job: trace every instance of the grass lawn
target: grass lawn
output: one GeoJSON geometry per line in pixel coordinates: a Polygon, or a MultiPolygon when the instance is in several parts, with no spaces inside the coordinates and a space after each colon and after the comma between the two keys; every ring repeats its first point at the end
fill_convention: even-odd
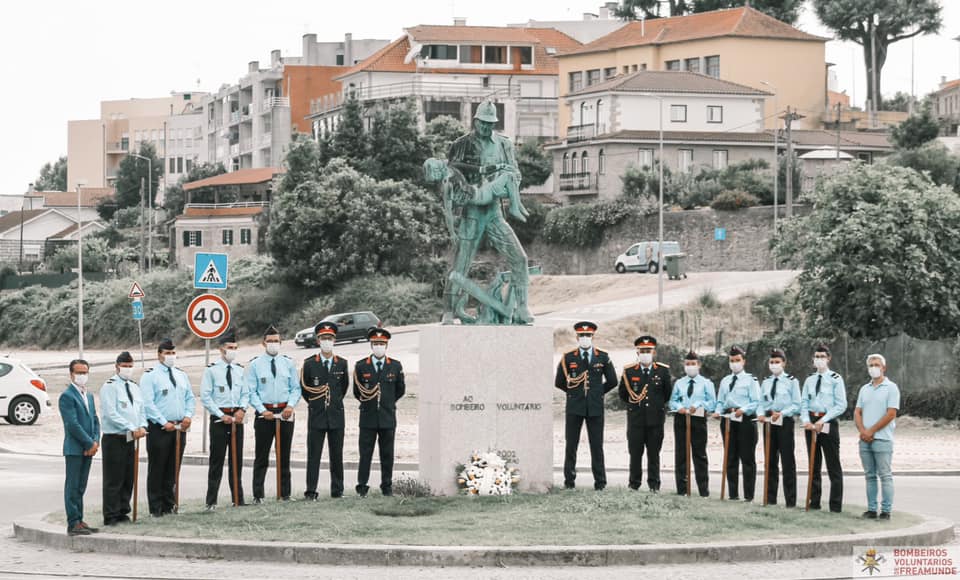
{"type": "MultiPolygon", "coordinates": [[[[858,517],[864,508],[846,505],[844,513],[814,512],[705,498],[636,492],[621,488],[608,488],[605,492],[559,490],[543,495],[528,494],[500,497],[384,498],[376,494],[364,499],[349,497],[337,500],[325,498],[317,502],[274,502],[243,507],[221,506],[216,512],[206,513],[199,502],[186,503],[178,516],[141,519],[135,524],[103,529],[108,533],[215,539],[231,539],[334,543],[362,543],[428,545],[586,545],[692,543],[737,539],[748,540],[860,533],[869,530],[905,528],[920,522],[919,517],[897,512],[891,522],[865,521],[858,517]]],[[[91,513],[88,520],[93,526],[102,521],[99,513],[91,513]]]]}

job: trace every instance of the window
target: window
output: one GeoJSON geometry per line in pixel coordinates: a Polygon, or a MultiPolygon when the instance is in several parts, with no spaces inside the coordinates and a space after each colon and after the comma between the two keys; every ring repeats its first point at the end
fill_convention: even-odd
{"type": "Polygon", "coordinates": [[[251,231],[248,227],[240,230],[240,245],[247,245],[251,244],[251,231]]]}
{"type": "Polygon", "coordinates": [[[720,77],[720,57],[721,56],[717,55],[705,57],[705,64],[706,74],[713,77],[718,78],[720,77]]]}
{"type": "Polygon", "coordinates": [[[222,230],[222,241],[223,245],[233,245],[233,230],[222,230]]]}
{"type": "Polygon", "coordinates": [[[344,55],[342,54],[337,54],[336,57],[335,64],[338,66],[343,66],[345,61],[344,60],[344,55]]]}
{"type": "Polygon", "coordinates": [[[595,69],[587,71],[587,86],[591,86],[599,83],[601,79],[600,75],[601,73],[600,69],[595,69]]]}
{"type": "Polygon", "coordinates": [[[0,377],[1,377],[5,376],[11,372],[13,368],[12,365],[11,365],[4,363],[0,363],[0,377]]]}
{"type": "MultiPolygon", "coordinates": [[[[496,112],[498,120],[494,126],[495,130],[503,131],[505,126],[505,112],[503,103],[495,103],[496,112]]],[[[475,116],[479,103],[471,103],[471,119],[475,116]]]]}
{"type": "Polygon", "coordinates": [[[654,164],[654,149],[639,149],[638,154],[638,164],[642,170],[643,169],[653,168],[654,164]]]}
{"type": "Polygon", "coordinates": [[[634,64],[632,65],[631,66],[631,72],[637,72],[638,68],[638,65],[634,64]]]}
{"type": "Polygon", "coordinates": [[[587,173],[590,171],[589,160],[587,151],[583,151],[581,155],[581,173],[587,173]]]}
{"type": "Polygon", "coordinates": [[[575,174],[579,172],[579,164],[578,155],[575,151],[572,155],[571,173],[575,174]]]}
{"type": "Polygon", "coordinates": [[[598,155],[598,174],[605,174],[605,157],[604,150],[600,148],[598,155]]]}
{"type": "Polygon", "coordinates": [[[647,65],[646,63],[642,63],[640,67],[640,70],[646,71],[647,69],[647,65]]]}
{"type": "Polygon", "coordinates": [[[459,48],[459,59],[460,63],[478,64],[482,63],[482,55],[483,57],[482,47],[477,45],[461,45],[459,48]]]}
{"type": "Polygon", "coordinates": [[[176,172],[176,159],[171,157],[170,159],[169,157],[169,169],[168,173],[173,174],[177,173],[176,172]]]}
{"type": "Polygon", "coordinates": [[[191,159],[187,159],[186,162],[186,167],[185,167],[187,174],[188,172],[189,174],[192,169],[193,165],[193,160],[191,159]]]}
{"type": "Polygon", "coordinates": [[[455,45],[424,45],[421,50],[421,57],[426,59],[441,60],[458,60],[458,47],[455,45]]]}
{"type": "Polygon", "coordinates": [[[723,123],[723,106],[707,106],[707,123],[723,123]]]}
{"type": "Polygon", "coordinates": [[[691,171],[693,163],[693,149],[678,149],[678,171],[681,173],[688,173],[691,171]]]}
{"type": "Polygon", "coordinates": [[[872,152],[859,152],[857,155],[857,159],[863,161],[868,164],[872,164],[872,152]]]}
{"type": "Polygon", "coordinates": [[[630,70],[630,69],[629,65],[623,65],[622,70],[622,74],[628,74],[630,70]]]}
{"type": "Polygon", "coordinates": [[[507,51],[505,46],[484,46],[484,62],[488,64],[507,64],[507,51]]]}
{"type": "Polygon", "coordinates": [[[670,60],[665,62],[665,70],[670,71],[680,71],[680,60],[670,60]]]}
{"type": "Polygon", "coordinates": [[[512,64],[531,65],[533,58],[533,51],[531,46],[511,46],[511,60],[512,64]]]}
{"type": "Polygon", "coordinates": [[[728,150],[713,150],[713,168],[720,170],[725,169],[728,165],[728,150]]]}
{"type": "Polygon", "coordinates": [[[561,173],[565,174],[569,173],[569,157],[568,153],[564,152],[562,158],[562,164],[561,173]]]}
{"type": "Polygon", "coordinates": [[[438,117],[446,115],[455,119],[459,120],[461,116],[460,103],[456,101],[438,101],[424,100],[424,110],[425,122],[429,122],[438,117]]]}
{"type": "Polygon", "coordinates": [[[183,157],[177,157],[177,169],[176,173],[178,174],[182,174],[183,172],[183,157]]]}
{"type": "Polygon", "coordinates": [[[183,238],[183,247],[202,247],[202,232],[193,230],[189,231],[185,230],[182,234],[183,238]]]}
{"type": "Polygon", "coordinates": [[[616,67],[609,67],[604,69],[604,80],[608,80],[613,78],[616,77],[616,67]]]}
{"type": "Polygon", "coordinates": [[[671,115],[671,122],[678,122],[685,123],[687,120],[687,109],[686,105],[671,105],[670,111],[671,115]]]}
{"type": "Polygon", "coordinates": [[[695,58],[688,58],[684,60],[684,70],[691,72],[698,73],[700,72],[700,58],[699,57],[695,58]]]}
{"type": "Polygon", "coordinates": [[[583,72],[570,72],[569,75],[569,87],[570,92],[574,92],[580,90],[583,86],[583,72]]]}

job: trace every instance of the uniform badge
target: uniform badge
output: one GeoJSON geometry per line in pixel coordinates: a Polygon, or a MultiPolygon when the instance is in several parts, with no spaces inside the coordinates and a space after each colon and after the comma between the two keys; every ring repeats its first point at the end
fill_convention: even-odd
{"type": "Polygon", "coordinates": [[[570,366],[571,369],[575,369],[579,367],[578,366],[577,363],[573,362],[571,362],[569,366],[570,366]]]}
{"type": "Polygon", "coordinates": [[[267,380],[266,377],[261,377],[260,380],[261,384],[266,384],[267,380]]]}
{"type": "Polygon", "coordinates": [[[319,386],[319,378],[315,376],[313,378],[313,386],[319,386]]]}
{"type": "Polygon", "coordinates": [[[224,393],[225,391],[225,387],[223,386],[219,386],[219,391],[220,393],[224,393]]]}
{"type": "Polygon", "coordinates": [[[168,395],[169,389],[166,389],[166,388],[161,391],[162,396],[166,397],[168,395]]]}

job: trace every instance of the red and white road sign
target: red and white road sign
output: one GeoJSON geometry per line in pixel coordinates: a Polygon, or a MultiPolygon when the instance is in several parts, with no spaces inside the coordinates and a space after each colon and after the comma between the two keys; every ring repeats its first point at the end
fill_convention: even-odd
{"type": "Polygon", "coordinates": [[[212,339],[218,337],[228,329],[230,322],[230,311],[226,302],[219,296],[212,294],[203,294],[193,299],[188,307],[186,315],[188,326],[195,335],[203,339],[212,339]]]}
{"type": "Polygon", "coordinates": [[[128,296],[131,299],[141,299],[145,297],[145,295],[139,283],[135,281],[132,286],[128,296]]]}

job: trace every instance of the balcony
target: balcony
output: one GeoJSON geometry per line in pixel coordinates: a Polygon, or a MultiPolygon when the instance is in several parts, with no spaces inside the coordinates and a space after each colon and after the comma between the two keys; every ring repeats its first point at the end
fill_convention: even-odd
{"type": "Polygon", "coordinates": [[[590,140],[596,136],[596,126],[592,124],[583,125],[567,126],[567,142],[572,143],[590,140]]]}
{"type": "Polygon", "coordinates": [[[267,97],[261,104],[261,113],[265,113],[270,111],[276,107],[290,107],[289,97],[267,97]]]}
{"type": "Polygon", "coordinates": [[[129,142],[126,140],[118,142],[107,142],[105,148],[106,146],[106,154],[118,154],[122,155],[128,153],[129,149],[129,142]]]}
{"type": "Polygon", "coordinates": [[[241,141],[241,150],[244,152],[250,152],[253,148],[253,138],[248,138],[241,141]]]}
{"type": "Polygon", "coordinates": [[[246,202],[216,203],[188,203],[183,207],[186,209],[190,208],[197,209],[217,209],[240,208],[245,208],[268,207],[271,203],[268,201],[248,201],[246,202]]]}
{"type": "Polygon", "coordinates": [[[559,183],[559,190],[565,192],[569,192],[572,194],[584,194],[597,193],[597,179],[595,173],[587,172],[579,173],[566,173],[560,174],[559,183]]]}
{"type": "Polygon", "coordinates": [[[272,142],[272,133],[265,133],[259,136],[258,143],[259,148],[266,148],[271,146],[272,142]]]}
{"type": "Polygon", "coordinates": [[[239,155],[240,151],[240,147],[239,143],[235,143],[237,144],[231,144],[230,147],[230,155],[231,157],[235,157],[239,155]]]}
{"type": "MultiPolygon", "coordinates": [[[[480,100],[488,98],[495,100],[520,98],[520,85],[492,85],[484,86],[480,83],[448,83],[413,80],[404,82],[348,89],[341,93],[335,93],[312,100],[310,106],[311,115],[320,116],[338,110],[342,105],[350,89],[359,101],[390,99],[399,99],[409,97],[424,97],[440,100],[460,101],[467,100],[480,100]]],[[[542,101],[556,109],[556,99],[549,99],[550,103],[541,98],[529,98],[520,100],[526,102],[542,101]]]]}
{"type": "Polygon", "coordinates": [[[241,115],[240,111],[239,110],[235,110],[230,113],[229,122],[229,124],[234,124],[239,123],[241,115]]]}

